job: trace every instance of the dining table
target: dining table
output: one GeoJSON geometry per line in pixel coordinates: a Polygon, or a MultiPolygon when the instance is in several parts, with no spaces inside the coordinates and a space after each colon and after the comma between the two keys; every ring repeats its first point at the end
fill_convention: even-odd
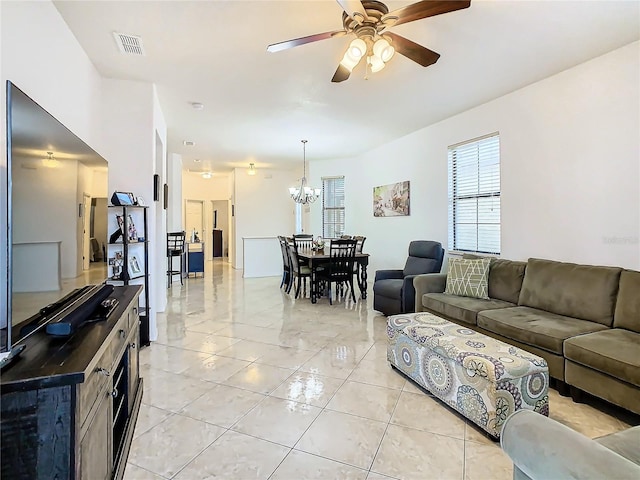
{"type": "MultiPolygon", "coordinates": [[[[329,248],[325,250],[302,249],[298,251],[298,257],[306,262],[311,270],[310,287],[311,302],[316,304],[319,293],[317,290],[316,273],[319,266],[329,263],[331,257],[328,252],[329,248]]],[[[357,283],[361,294],[361,298],[367,299],[367,268],[369,260],[369,254],[360,252],[355,253],[356,277],[357,283]]]]}

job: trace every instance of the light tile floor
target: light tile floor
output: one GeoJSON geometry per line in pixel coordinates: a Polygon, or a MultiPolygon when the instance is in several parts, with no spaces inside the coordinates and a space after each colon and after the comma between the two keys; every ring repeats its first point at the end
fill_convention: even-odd
{"type": "MultiPolygon", "coordinates": [[[[139,353],[145,391],[125,476],[125,480],[170,479],[268,479],[272,480],[333,479],[419,479],[512,479],[512,465],[499,447],[472,424],[390,368],[386,360],[386,319],[372,310],[372,298],[354,303],[341,299],[330,306],[326,298],[312,306],[308,298],[296,300],[279,289],[279,278],[242,279],[242,272],[231,269],[228,264],[218,260],[208,262],[205,276],[172,285],[166,312],[158,315],[159,340],[139,353]]],[[[598,410],[590,405],[577,403],[550,390],[550,416],[592,438],[627,428],[622,415],[598,410]]]]}

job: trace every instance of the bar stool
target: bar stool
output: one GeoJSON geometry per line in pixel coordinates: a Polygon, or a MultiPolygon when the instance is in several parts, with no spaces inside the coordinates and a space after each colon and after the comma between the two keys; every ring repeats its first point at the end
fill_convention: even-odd
{"type": "Polygon", "coordinates": [[[167,232],[167,270],[168,284],[167,288],[171,287],[173,275],[179,275],[181,286],[183,283],[183,279],[182,275],[183,269],[183,261],[185,245],[185,231],[179,232],[167,232]],[[180,265],[179,270],[173,270],[173,257],[180,257],[180,265]]]}

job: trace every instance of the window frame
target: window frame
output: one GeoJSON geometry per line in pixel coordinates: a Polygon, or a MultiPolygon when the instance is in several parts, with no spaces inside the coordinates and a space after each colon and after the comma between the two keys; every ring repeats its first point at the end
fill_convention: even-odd
{"type": "MultiPolygon", "coordinates": [[[[500,256],[502,250],[501,239],[502,230],[501,199],[501,168],[500,135],[498,131],[489,134],[449,146],[447,152],[448,182],[447,186],[448,194],[448,253],[455,255],[470,253],[486,256],[500,256]],[[499,210],[497,247],[497,251],[481,249],[481,232],[479,226],[484,224],[489,225],[496,225],[496,222],[480,222],[480,205],[476,201],[475,212],[475,222],[466,225],[475,225],[476,241],[476,249],[470,249],[462,248],[456,240],[461,235],[457,230],[456,216],[458,210],[456,206],[460,200],[479,199],[496,199],[499,210]],[[493,184],[494,189],[489,191],[481,191],[481,180],[494,180],[495,174],[483,175],[481,171],[482,157],[479,149],[471,166],[475,165],[475,175],[469,175],[461,181],[458,175],[458,169],[455,164],[456,152],[462,147],[480,148],[481,143],[491,139],[495,139],[497,151],[497,185],[493,184]],[[470,181],[477,180],[478,192],[457,195],[456,190],[460,185],[470,181]]],[[[485,161],[492,157],[484,157],[485,161]]]]}
{"type": "Polygon", "coordinates": [[[344,182],[345,178],[344,176],[327,176],[321,178],[322,182],[322,238],[339,238],[340,235],[344,234],[346,221],[345,214],[346,216],[345,199],[345,186],[344,182]],[[342,206],[337,206],[327,207],[326,199],[328,187],[328,182],[336,181],[337,180],[342,180],[342,206]],[[342,211],[342,222],[329,222],[326,215],[328,211],[342,211]],[[336,234],[335,236],[327,235],[328,230],[327,225],[333,225],[333,229],[336,234]],[[338,230],[334,227],[342,225],[342,233],[336,232],[338,230]]]}

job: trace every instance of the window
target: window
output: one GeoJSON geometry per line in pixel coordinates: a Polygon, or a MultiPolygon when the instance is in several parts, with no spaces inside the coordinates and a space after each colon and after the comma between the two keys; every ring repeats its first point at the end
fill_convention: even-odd
{"type": "Polygon", "coordinates": [[[492,135],[450,147],[448,151],[449,235],[449,250],[494,254],[500,254],[500,161],[499,134],[492,135]]]}
{"type": "Polygon", "coordinates": [[[322,196],[323,208],[322,212],[323,230],[323,238],[337,238],[344,234],[345,219],[344,192],[344,177],[322,177],[322,196]]]}

